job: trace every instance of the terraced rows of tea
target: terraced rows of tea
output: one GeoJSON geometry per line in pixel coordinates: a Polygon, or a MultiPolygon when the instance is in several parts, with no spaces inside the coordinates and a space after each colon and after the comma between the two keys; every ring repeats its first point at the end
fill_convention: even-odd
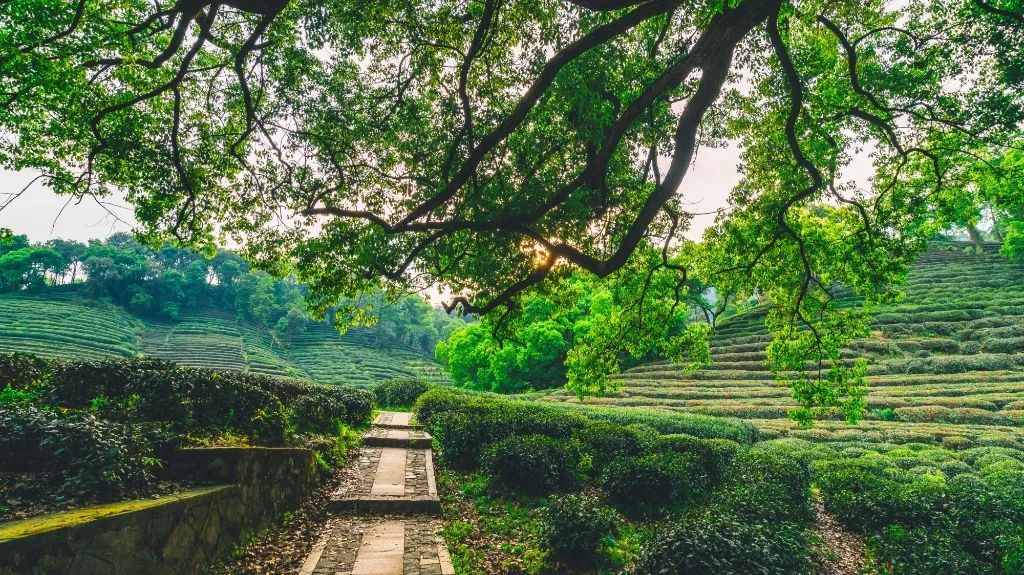
{"type": "Polygon", "coordinates": [[[45,357],[91,360],[120,357],[155,357],[194,367],[236,370],[297,377],[333,384],[368,385],[390,378],[418,376],[441,382],[447,378],[438,364],[426,356],[404,347],[380,345],[366,331],[354,329],[343,335],[327,325],[314,325],[291,342],[281,342],[269,329],[237,320],[230,314],[214,310],[184,317],[177,322],[156,322],[140,319],[120,307],[81,299],[72,291],[36,297],[13,295],[0,295],[0,353],[15,352],[33,353],[45,357]]]}
{"type": "Polygon", "coordinates": [[[0,298],[0,352],[16,352],[31,353],[43,356],[87,360],[115,357],[132,357],[138,354],[137,334],[143,327],[140,321],[117,306],[79,303],[64,294],[55,294],[51,297],[43,298],[9,295],[0,298]]]}
{"type": "Polygon", "coordinates": [[[356,385],[369,385],[377,381],[399,377],[421,377],[433,381],[442,381],[447,378],[438,364],[420,353],[400,347],[382,348],[367,331],[352,329],[339,336],[331,326],[317,324],[295,339],[290,348],[292,362],[317,382],[356,385]]]}
{"type": "MultiPolygon", "coordinates": [[[[960,447],[980,443],[1024,447],[1024,269],[992,253],[977,256],[959,248],[926,252],[914,265],[904,290],[907,296],[898,303],[875,311],[871,338],[854,342],[843,354],[847,358],[866,357],[869,361],[868,409],[863,422],[853,427],[839,421],[820,422],[811,430],[800,430],[786,416],[794,404],[788,386],[778,384],[766,363],[765,347],[770,338],[763,324],[765,309],[755,308],[721,322],[712,340],[712,365],[691,374],[664,362],[638,366],[615,377],[621,386],[615,395],[586,401],[599,404],[732,416],[749,420],[769,437],[784,435],[816,440],[859,440],[897,443],[924,442],[960,447]]],[[[550,401],[570,401],[570,395],[562,390],[542,397],[550,401]]]]}

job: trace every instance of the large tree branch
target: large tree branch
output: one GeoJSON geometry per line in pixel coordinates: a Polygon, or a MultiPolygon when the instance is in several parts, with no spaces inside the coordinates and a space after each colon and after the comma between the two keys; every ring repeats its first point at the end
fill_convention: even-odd
{"type": "Polygon", "coordinates": [[[410,211],[397,225],[401,227],[423,217],[449,200],[465,185],[476,171],[483,159],[525,121],[529,113],[554,81],[562,68],[579,56],[593,48],[628,31],[653,16],[667,12],[680,4],[682,0],[650,1],[615,21],[595,29],[558,52],[547,62],[535,81],[519,100],[510,114],[489,133],[481,139],[480,143],[470,152],[459,170],[440,192],[432,196],[410,211]]]}

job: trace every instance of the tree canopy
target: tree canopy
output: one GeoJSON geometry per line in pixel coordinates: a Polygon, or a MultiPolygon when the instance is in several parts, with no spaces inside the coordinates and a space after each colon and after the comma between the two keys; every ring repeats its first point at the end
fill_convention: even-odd
{"type": "MultiPolygon", "coordinates": [[[[74,196],[125,193],[146,236],[155,243],[169,237],[200,247],[227,236],[266,271],[295,274],[309,285],[311,306],[320,310],[381,284],[397,290],[440,284],[466,312],[520,314],[523,295],[567,267],[607,278],[637,259],[654,271],[690,272],[731,294],[762,289],[774,301],[779,365],[834,359],[842,339],[828,335],[857,318],[830,305],[832,286],[843,282],[872,299],[891,297],[908,261],[932,234],[976,206],[979,172],[1006,179],[996,161],[1019,141],[1024,75],[1024,9],[1020,0],[833,1],[817,0],[177,0],[0,0],[0,165],[37,169],[53,191],[74,196]],[[732,192],[729,209],[693,251],[679,237],[690,221],[687,173],[699,147],[740,142],[742,182],[732,192]],[[870,183],[850,179],[848,165],[864,153],[874,162],[870,183]],[[662,258],[636,258],[643,246],[665,246],[662,258]]],[[[838,372],[820,381],[848,381],[838,372]]]]}

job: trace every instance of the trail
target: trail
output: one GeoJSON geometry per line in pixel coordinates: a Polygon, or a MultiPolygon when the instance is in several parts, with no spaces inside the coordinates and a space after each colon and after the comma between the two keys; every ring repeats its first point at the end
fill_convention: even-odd
{"type": "Polygon", "coordinates": [[[382,412],[366,434],[353,477],[333,495],[329,504],[331,515],[320,538],[299,571],[300,575],[454,575],[447,550],[441,538],[440,503],[436,486],[430,436],[419,427],[410,423],[410,413],[382,412]]]}

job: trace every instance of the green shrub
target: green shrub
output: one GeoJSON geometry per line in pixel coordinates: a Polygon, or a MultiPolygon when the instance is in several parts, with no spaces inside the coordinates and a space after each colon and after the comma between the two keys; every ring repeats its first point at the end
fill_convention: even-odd
{"type": "Polygon", "coordinates": [[[810,474],[806,466],[799,458],[783,449],[770,451],[748,451],[737,457],[731,466],[720,491],[716,496],[719,505],[732,514],[750,521],[788,521],[796,523],[806,521],[811,517],[810,498],[810,474]]]}
{"type": "Polygon", "coordinates": [[[830,462],[825,466],[816,481],[827,509],[841,518],[844,523],[863,533],[875,532],[888,525],[897,523],[911,527],[924,527],[938,524],[942,518],[941,512],[946,498],[944,480],[940,477],[925,475],[905,483],[879,472],[863,466],[857,460],[830,462]]]}
{"type": "Polygon", "coordinates": [[[281,445],[284,441],[289,415],[293,417],[292,426],[300,431],[337,430],[335,419],[351,426],[359,426],[368,422],[372,409],[372,396],[368,391],[351,388],[310,384],[295,380],[242,372],[186,368],[158,360],[110,360],[95,362],[63,362],[55,365],[44,395],[45,402],[64,407],[77,409],[88,408],[96,398],[105,398],[104,414],[117,420],[168,422],[177,433],[200,435],[223,431],[247,435],[262,444],[281,445]],[[284,404],[292,406],[287,411],[284,404]]]}
{"type": "Polygon", "coordinates": [[[810,572],[810,563],[802,526],[787,522],[756,523],[715,509],[706,513],[685,517],[654,537],[644,545],[639,558],[630,572],[634,575],[665,574],[764,575],[802,575],[810,572]]]}
{"type": "Polygon", "coordinates": [[[891,525],[882,530],[880,534],[870,538],[869,543],[875,561],[884,566],[884,572],[893,575],[989,575],[993,573],[992,567],[979,561],[964,550],[952,534],[941,530],[920,528],[908,529],[898,525],[891,525]]]}
{"type": "Polygon", "coordinates": [[[447,387],[436,387],[420,397],[415,406],[418,420],[429,428],[431,419],[436,413],[456,411],[472,412],[499,407],[504,410],[520,408],[534,413],[536,418],[543,414],[544,419],[557,421],[564,418],[570,427],[579,428],[586,419],[605,421],[622,425],[643,424],[663,433],[684,433],[698,437],[730,439],[746,445],[758,440],[758,430],[751,423],[733,419],[694,414],[669,414],[615,407],[603,408],[586,405],[546,404],[506,399],[480,394],[473,394],[447,387]]]}
{"type": "Polygon", "coordinates": [[[580,429],[576,430],[573,437],[580,442],[584,451],[591,456],[593,476],[597,476],[613,461],[620,458],[641,455],[650,452],[653,446],[650,433],[642,427],[626,426],[600,421],[588,423],[580,429]]]}
{"type": "Polygon", "coordinates": [[[321,388],[320,392],[330,395],[345,406],[346,419],[345,423],[350,426],[357,427],[365,425],[369,422],[372,411],[372,395],[369,391],[353,387],[337,386],[314,386],[321,388]]]}
{"type": "Polygon", "coordinates": [[[50,362],[37,356],[21,353],[0,354],[0,389],[10,386],[13,390],[25,391],[42,383],[49,375],[51,371],[50,362]]]}
{"type": "Polygon", "coordinates": [[[84,495],[106,499],[136,493],[148,486],[154,480],[147,462],[153,461],[153,455],[163,444],[164,439],[159,432],[136,426],[102,420],[93,415],[73,412],[59,413],[29,406],[14,408],[0,407],[0,469],[15,472],[41,473],[53,479],[53,487],[47,495],[72,498],[84,495]]]}
{"type": "Polygon", "coordinates": [[[556,556],[575,565],[586,565],[596,563],[602,548],[607,539],[618,535],[621,519],[615,511],[607,506],[594,494],[571,494],[553,497],[543,512],[541,535],[545,545],[556,556]]]}
{"type": "Polygon", "coordinates": [[[290,417],[298,432],[308,432],[326,434],[333,434],[337,432],[345,420],[346,411],[344,404],[329,395],[323,394],[319,395],[300,395],[289,403],[290,417]]]}
{"type": "Polygon", "coordinates": [[[694,495],[704,491],[708,486],[708,479],[698,458],[693,454],[665,453],[636,457],[626,457],[611,462],[601,476],[600,485],[614,506],[629,516],[657,516],[684,503],[694,495]]]}
{"type": "Polygon", "coordinates": [[[581,454],[578,443],[539,435],[529,436],[514,436],[488,446],[482,454],[481,469],[498,484],[511,490],[537,495],[572,489],[579,485],[581,454]]]}
{"type": "Polygon", "coordinates": [[[569,439],[577,429],[581,429],[589,423],[585,418],[536,408],[529,404],[470,395],[444,388],[436,388],[421,396],[416,405],[417,416],[435,438],[446,462],[459,469],[472,469],[479,465],[481,453],[486,446],[514,436],[539,435],[560,439],[569,439]]]}
{"type": "Polygon", "coordinates": [[[680,453],[691,453],[697,456],[709,477],[716,481],[739,454],[742,449],[738,443],[723,439],[709,439],[697,438],[683,434],[670,434],[661,436],[658,441],[658,449],[662,451],[668,451],[680,453]]]}
{"type": "Polygon", "coordinates": [[[420,396],[429,391],[432,385],[425,381],[413,378],[401,378],[388,380],[377,384],[372,388],[376,404],[383,407],[407,407],[413,405],[420,396]]]}

